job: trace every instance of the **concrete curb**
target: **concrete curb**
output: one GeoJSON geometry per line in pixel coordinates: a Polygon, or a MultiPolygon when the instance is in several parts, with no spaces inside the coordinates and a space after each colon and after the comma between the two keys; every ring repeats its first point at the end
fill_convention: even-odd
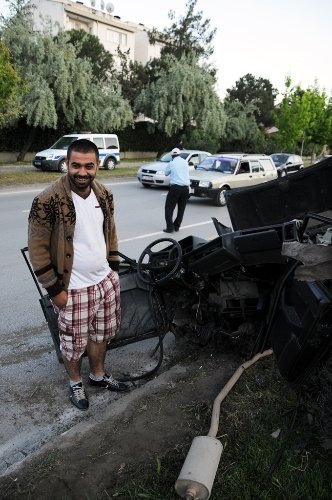
{"type": "Polygon", "coordinates": [[[157,376],[152,380],[126,394],[122,395],[119,399],[112,401],[111,405],[102,410],[100,414],[100,419],[97,420],[95,415],[88,415],[86,420],[73,425],[70,429],[50,440],[21,461],[10,466],[4,473],[0,474],[1,479],[14,474],[24,467],[28,465],[41,455],[55,448],[62,450],[72,446],[75,437],[82,439],[83,435],[91,431],[104,422],[117,418],[127,410],[132,405],[145,396],[154,394],[164,389],[167,389],[167,385],[185,375],[188,371],[187,367],[180,365],[176,365],[157,376]]]}

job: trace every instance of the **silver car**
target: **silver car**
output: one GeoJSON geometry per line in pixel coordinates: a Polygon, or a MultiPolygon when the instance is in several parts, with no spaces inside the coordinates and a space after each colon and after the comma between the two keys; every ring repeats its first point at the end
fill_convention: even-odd
{"type": "MultiPolygon", "coordinates": [[[[170,177],[165,175],[165,171],[168,164],[172,159],[171,152],[169,152],[162,155],[157,161],[143,165],[138,169],[137,176],[139,182],[141,182],[144,187],[157,186],[166,187],[164,186],[169,186],[170,177]]],[[[183,149],[181,152],[181,157],[187,161],[189,166],[189,170],[193,171],[206,157],[212,155],[208,152],[204,151],[183,149]]]]}

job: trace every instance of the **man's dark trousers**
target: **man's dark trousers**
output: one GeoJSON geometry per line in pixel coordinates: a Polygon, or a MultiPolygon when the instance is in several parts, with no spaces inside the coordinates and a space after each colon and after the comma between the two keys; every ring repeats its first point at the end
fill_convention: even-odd
{"type": "Polygon", "coordinates": [[[172,231],[179,228],[182,222],[185,209],[189,196],[189,187],[185,186],[175,185],[175,184],[170,186],[165,205],[165,209],[166,229],[172,231]],[[176,204],[178,208],[176,218],[173,224],[173,214],[176,204]]]}

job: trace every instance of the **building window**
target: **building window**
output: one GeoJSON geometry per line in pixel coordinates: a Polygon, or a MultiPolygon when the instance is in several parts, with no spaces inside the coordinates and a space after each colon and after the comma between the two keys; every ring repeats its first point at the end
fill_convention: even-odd
{"type": "Polygon", "coordinates": [[[127,44],[127,34],[108,29],[106,35],[107,41],[108,41],[117,45],[124,46],[128,45],[127,44]]]}
{"type": "Polygon", "coordinates": [[[127,45],[127,34],[123,33],[118,34],[120,35],[120,45],[125,46],[127,45]]]}
{"type": "Polygon", "coordinates": [[[70,19],[69,17],[69,24],[71,29],[79,30],[83,30],[89,33],[90,31],[91,33],[91,24],[85,22],[78,19],[70,19]]]}
{"type": "Polygon", "coordinates": [[[109,29],[108,28],[106,38],[107,36],[107,41],[114,43],[119,43],[119,33],[109,29]]]}

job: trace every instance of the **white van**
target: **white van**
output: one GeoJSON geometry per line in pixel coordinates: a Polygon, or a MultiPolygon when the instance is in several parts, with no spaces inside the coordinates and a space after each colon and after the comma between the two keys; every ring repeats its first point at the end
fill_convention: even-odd
{"type": "Polygon", "coordinates": [[[95,143],[99,151],[99,166],[107,170],[113,170],[120,162],[120,149],[118,137],[116,134],[94,134],[88,133],[82,134],[76,133],[78,134],[69,134],[62,137],[48,149],[37,153],[32,163],[38,169],[46,171],[58,171],[63,173],[67,172],[67,167],[65,162],[69,145],[75,140],[80,139],[87,139],[95,143]]]}

